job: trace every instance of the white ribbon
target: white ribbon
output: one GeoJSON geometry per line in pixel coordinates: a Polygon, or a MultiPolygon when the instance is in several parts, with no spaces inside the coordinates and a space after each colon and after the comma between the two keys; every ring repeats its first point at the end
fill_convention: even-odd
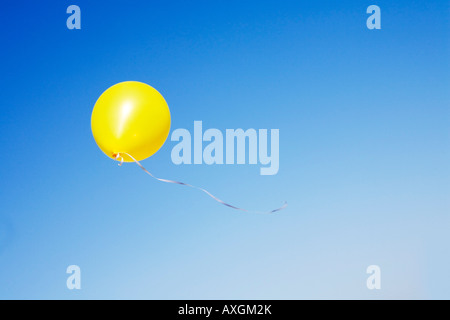
{"type": "Polygon", "coordinates": [[[249,212],[264,214],[269,214],[274,213],[283,209],[287,207],[287,201],[280,207],[276,209],[266,212],[258,211],[254,211],[248,210],[234,206],[223,201],[212,194],[208,191],[202,188],[182,182],[164,179],[156,177],[151,173],[144,167],[142,166],[140,162],[136,160],[133,156],[125,152],[116,153],[115,160],[120,160],[119,166],[123,165],[123,158],[120,154],[124,154],[130,157],[142,170],[153,178],[159,181],[169,183],[177,184],[186,186],[197,189],[202,191],[212,198],[216,201],[228,207],[238,210],[249,212]]]}

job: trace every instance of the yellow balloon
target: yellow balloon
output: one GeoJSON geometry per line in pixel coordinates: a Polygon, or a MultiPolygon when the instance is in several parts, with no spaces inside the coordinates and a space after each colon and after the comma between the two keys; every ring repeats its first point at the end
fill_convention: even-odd
{"type": "MultiPolygon", "coordinates": [[[[161,148],[168,136],[170,130],[171,118],[168,106],[162,95],[154,88],[144,83],[135,81],[126,81],[114,85],[106,90],[98,99],[92,112],[91,121],[91,127],[94,138],[100,149],[109,157],[115,159],[118,153],[128,153],[139,161],[148,158],[161,148]]],[[[125,154],[120,154],[125,162],[134,162],[131,158],[125,154]]]]}

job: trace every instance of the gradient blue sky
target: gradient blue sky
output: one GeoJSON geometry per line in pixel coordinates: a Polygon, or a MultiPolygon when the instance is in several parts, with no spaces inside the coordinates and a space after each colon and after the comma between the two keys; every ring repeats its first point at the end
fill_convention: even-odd
{"type": "Polygon", "coordinates": [[[0,269],[0,298],[43,299],[147,298],[152,299],[252,299],[351,298],[361,299],[450,298],[450,264],[449,71],[450,1],[82,1],[3,1],[0,7],[0,124],[1,154],[0,269]],[[193,120],[202,120],[204,128],[280,128],[280,170],[276,176],[260,176],[258,165],[175,166],[169,156],[174,143],[168,140],[160,151],[142,164],[158,176],[203,186],[223,199],[237,205],[258,210],[272,209],[287,199],[289,208],[275,215],[246,214],[221,206],[197,190],[156,182],[131,163],[120,167],[99,150],[90,132],[90,115],[97,97],[110,86],[129,79],[149,83],[163,94],[172,112],[172,128],[193,128],[193,120]],[[382,290],[367,290],[365,268],[373,263],[382,267],[382,290]],[[71,291],[66,288],[66,266],[75,264],[81,267],[83,289],[71,291]],[[366,8],[373,3],[382,8],[382,30],[366,29],[366,8]],[[66,29],[66,8],[73,3],[81,6],[82,30],[66,29]]]}

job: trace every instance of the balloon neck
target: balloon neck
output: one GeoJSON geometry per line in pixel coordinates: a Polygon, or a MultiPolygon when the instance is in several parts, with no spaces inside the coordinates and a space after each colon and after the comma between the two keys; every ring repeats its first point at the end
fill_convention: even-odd
{"type": "Polygon", "coordinates": [[[120,158],[120,162],[118,165],[121,166],[123,164],[124,160],[122,156],[121,157],[120,153],[113,153],[114,160],[115,160],[119,161],[120,158]]]}

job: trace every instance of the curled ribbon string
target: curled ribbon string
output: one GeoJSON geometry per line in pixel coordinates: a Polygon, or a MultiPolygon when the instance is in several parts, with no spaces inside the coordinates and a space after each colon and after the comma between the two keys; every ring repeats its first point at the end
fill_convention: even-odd
{"type": "Polygon", "coordinates": [[[252,211],[234,206],[223,201],[212,194],[208,191],[202,188],[182,182],[171,180],[163,179],[156,177],[151,173],[137,160],[132,156],[125,152],[115,154],[115,160],[120,160],[119,167],[123,164],[124,160],[121,154],[124,154],[130,157],[142,170],[153,178],[159,181],[169,183],[177,184],[187,186],[192,188],[197,189],[205,193],[216,201],[228,207],[238,210],[246,212],[251,212],[255,213],[268,214],[274,213],[283,209],[287,207],[287,201],[280,207],[276,209],[267,212],[257,211],[252,211]]]}

